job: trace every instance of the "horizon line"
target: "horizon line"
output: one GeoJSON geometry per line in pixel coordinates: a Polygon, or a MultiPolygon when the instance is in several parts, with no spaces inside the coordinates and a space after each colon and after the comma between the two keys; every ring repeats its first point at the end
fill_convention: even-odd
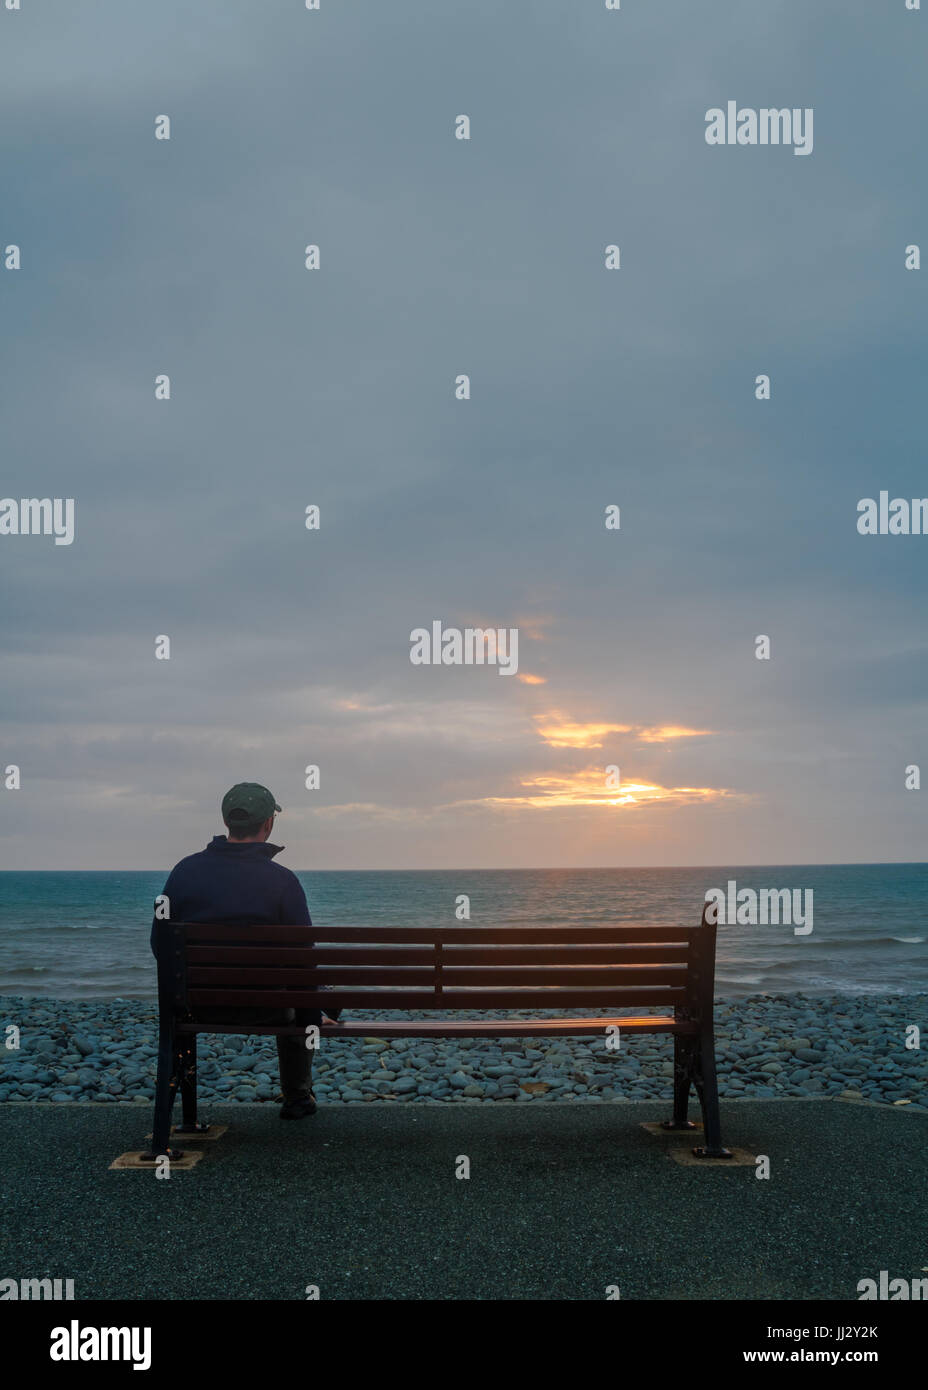
{"type": "MultiPolygon", "coordinates": [[[[493,867],[469,866],[464,868],[449,866],[437,868],[301,868],[290,870],[295,873],[325,874],[330,873],[491,873],[613,872],[617,871],[654,872],[712,869],[746,869],[780,867],[817,867],[834,868],[857,867],[928,867],[928,861],[858,861],[774,860],[770,861],[735,864],[613,865],[576,866],[562,865],[511,866],[493,867]]],[[[165,873],[163,868],[125,868],[61,869],[0,869],[0,873],[165,873]]]]}

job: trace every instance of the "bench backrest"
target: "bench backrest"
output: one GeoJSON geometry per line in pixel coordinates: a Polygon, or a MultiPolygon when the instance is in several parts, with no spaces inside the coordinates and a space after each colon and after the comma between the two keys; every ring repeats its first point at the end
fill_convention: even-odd
{"type": "Polygon", "coordinates": [[[177,1011],[239,1006],[366,1009],[489,1010],[589,1009],[597,1013],[629,1006],[674,1009],[679,1017],[712,1017],[716,930],[704,917],[700,927],[581,926],[473,927],[256,926],[158,922],[156,930],[161,1005],[177,1011]]]}

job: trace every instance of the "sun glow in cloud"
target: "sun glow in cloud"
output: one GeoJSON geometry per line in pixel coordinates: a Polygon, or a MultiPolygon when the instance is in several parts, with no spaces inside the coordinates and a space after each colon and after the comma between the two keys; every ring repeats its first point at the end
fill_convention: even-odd
{"type": "Polygon", "coordinates": [[[526,790],[524,795],[482,798],[476,803],[487,806],[545,808],[571,806],[629,807],[652,803],[680,805],[714,801],[732,797],[736,794],[724,788],[665,787],[659,784],[621,780],[619,788],[606,788],[603,767],[594,766],[566,775],[542,774],[521,779],[519,784],[526,790]]]}
{"type": "Polygon", "coordinates": [[[706,736],[713,731],[676,725],[649,726],[618,724],[606,722],[572,720],[560,711],[553,710],[534,716],[538,733],[547,745],[557,748],[601,748],[607,735],[632,733],[637,741],[647,743],[663,742],[675,739],[706,736]]]}
{"type": "Polygon", "coordinates": [[[673,739],[708,736],[714,731],[703,729],[693,729],[683,726],[667,725],[648,728],[641,728],[637,730],[636,737],[640,742],[661,742],[673,739]]]}
{"type": "Polygon", "coordinates": [[[600,722],[574,722],[556,710],[535,717],[539,734],[545,743],[554,748],[602,748],[604,737],[612,733],[626,733],[631,731],[632,726],[600,722]]]}

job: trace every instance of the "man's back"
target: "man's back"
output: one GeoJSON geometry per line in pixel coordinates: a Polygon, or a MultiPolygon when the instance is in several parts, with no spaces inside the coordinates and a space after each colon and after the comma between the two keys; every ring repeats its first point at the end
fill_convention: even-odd
{"type": "MultiPolygon", "coordinates": [[[[272,925],[277,924],[312,925],[304,891],[292,871],[271,861],[282,847],[265,842],[236,842],[216,835],[205,850],[182,859],[171,872],[163,890],[170,920],[178,922],[216,922],[234,924],[272,925]]],[[[154,950],[154,923],[151,940],[154,950]]]]}

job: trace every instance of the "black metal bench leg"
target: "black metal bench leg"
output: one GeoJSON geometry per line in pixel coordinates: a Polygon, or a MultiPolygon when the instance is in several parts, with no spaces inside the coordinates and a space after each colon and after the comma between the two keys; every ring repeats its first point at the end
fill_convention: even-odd
{"type": "Polygon", "coordinates": [[[176,1069],[179,1077],[182,1105],[182,1123],[174,1128],[176,1133],[205,1133],[209,1128],[208,1123],[197,1123],[197,1034],[189,1034],[182,1037],[177,1044],[176,1069]]]}
{"type": "Polygon", "coordinates": [[[170,1032],[163,1029],[160,1035],[151,1151],[141,1155],[144,1160],[153,1162],[165,1155],[172,1159],[183,1157],[183,1151],[170,1149],[169,1144],[171,1116],[177,1084],[175,1047],[170,1032]]]}
{"type": "Polygon", "coordinates": [[[667,1131],[694,1130],[697,1126],[688,1119],[689,1094],[696,1068],[695,1061],[695,1038],[677,1033],[674,1037],[674,1099],[672,1120],[661,1121],[661,1127],[667,1131]]]}
{"type": "Polygon", "coordinates": [[[696,1085],[703,1117],[705,1145],[692,1148],[695,1156],[710,1158],[732,1158],[732,1152],[722,1146],[718,1089],[714,1050],[714,1040],[711,1036],[701,1038],[698,1057],[699,1070],[696,1085]]]}

